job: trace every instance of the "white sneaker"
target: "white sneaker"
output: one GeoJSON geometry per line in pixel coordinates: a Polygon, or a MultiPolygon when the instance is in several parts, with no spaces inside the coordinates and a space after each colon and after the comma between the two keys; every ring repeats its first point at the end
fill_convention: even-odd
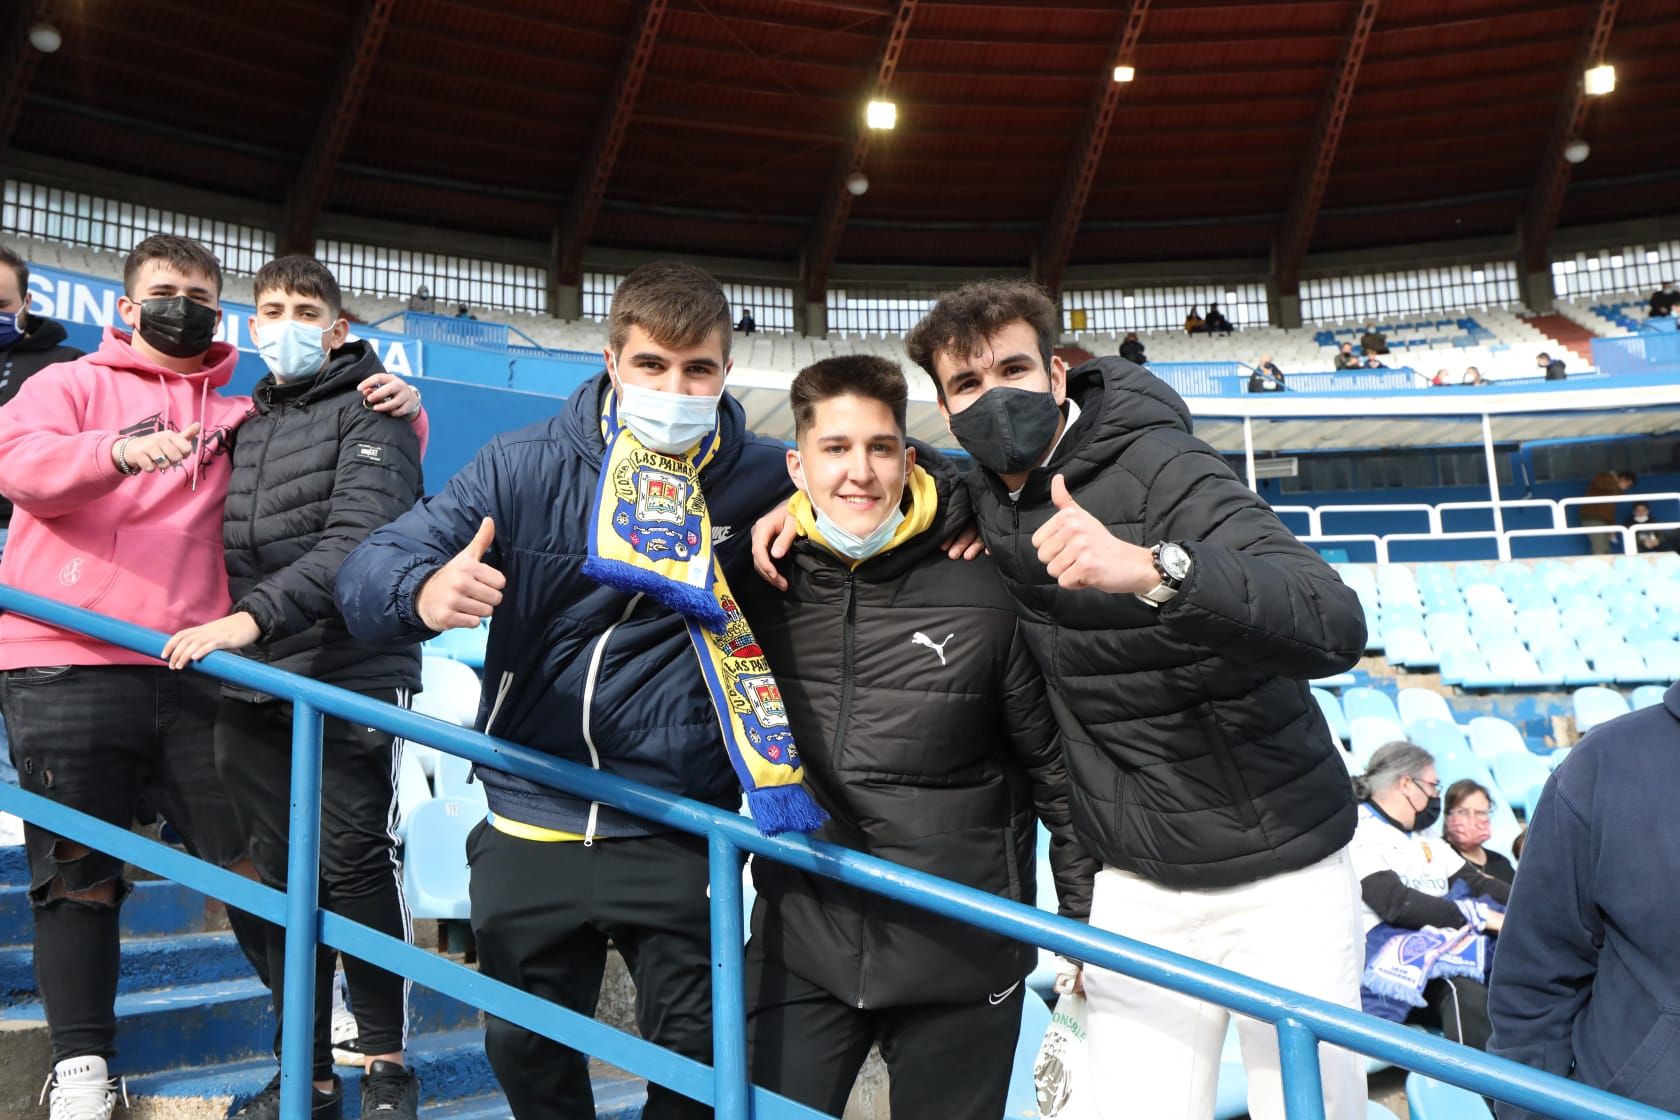
{"type": "Polygon", "coordinates": [[[331,1022],[331,1042],[334,1062],[341,1066],[360,1068],[364,1065],[364,1059],[356,1044],[359,1036],[358,1024],[346,1001],[345,980],[343,972],[335,973],[331,1022]]]}
{"type": "Polygon", "coordinates": [[[41,1100],[48,1101],[50,1091],[50,1120],[110,1120],[119,1094],[126,1108],[128,1103],[125,1081],[109,1079],[106,1059],[96,1056],[83,1056],[59,1062],[43,1088],[41,1100]]]}

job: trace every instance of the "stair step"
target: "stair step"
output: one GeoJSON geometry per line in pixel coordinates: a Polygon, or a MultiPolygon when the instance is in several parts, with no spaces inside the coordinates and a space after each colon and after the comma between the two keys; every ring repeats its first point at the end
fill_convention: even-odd
{"type": "MultiPolygon", "coordinates": [[[[160,990],[120,992],[115,1006],[118,1023],[117,1048],[121,1070],[167,1071],[184,1065],[244,1060],[271,1053],[274,1027],[268,993],[252,976],[241,979],[179,986],[160,990]]],[[[475,1009],[416,984],[410,996],[410,1037],[478,1027],[478,1013],[475,1009]]],[[[45,1029],[44,1007],[38,999],[0,1010],[0,1023],[12,1027],[36,1024],[45,1029]]]]}
{"type": "MultiPolygon", "coordinates": [[[[206,930],[206,900],[204,896],[176,883],[162,880],[149,880],[133,883],[133,890],[121,907],[121,927],[124,938],[190,933],[206,930]]],[[[23,885],[0,886],[0,946],[30,945],[33,938],[33,924],[27,887],[23,885]]]]}
{"type": "MultiPolygon", "coordinates": [[[[230,932],[217,932],[128,939],[122,946],[119,983],[122,991],[138,991],[180,985],[194,985],[250,978],[252,970],[230,932]]],[[[37,996],[31,946],[0,947],[0,1007],[30,1000],[37,996]]]]}

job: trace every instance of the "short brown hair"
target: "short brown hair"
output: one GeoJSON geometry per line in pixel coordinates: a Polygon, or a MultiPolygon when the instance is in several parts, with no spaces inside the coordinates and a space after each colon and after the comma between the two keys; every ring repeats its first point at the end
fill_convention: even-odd
{"type": "Polygon", "coordinates": [[[342,311],[341,291],[331,271],[314,258],[300,253],[278,258],[262,266],[253,279],[253,299],[259,303],[264,292],[278,291],[320,300],[325,304],[335,320],[342,311]]]}
{"type": "Polygon", "coordinates": [[[1466,778],[1456,781],[1449,786],[1443,795],[1443,812],[1449,815],[1473,794],[1480,793],[1492,806],[1495,800],[1489,788],[1474,780],[1466,778]]]}
{"type": "Polygon", "coordinates": [[[901,435],[906,433],[908,389],[904,373],[897,363],[875,355],[846,355],[822,360],[801,370],[794,380],[790,390],[790,404],[795,418],[797,438],[805,433],[814,421],[816,406],[827,400],[844,396],[853,396],[880,402],[890,409],[901,435]]]}
{"type": "Polygon", "coordinates": [[[28,295],[28,289],[29,271],[27,263],[20,255],[8,247],[0,245],[0,267],[6,267],[13,270],[17,278],[20,300],[28,295]]]}
{"type": "Polygon", "coordinates": [[[1014,321],[1026,321],[1037,334],[1041,359],[1048,370],[1060,321],[1056,306],[1045,288],[1026,279],[972,282],[942,296],[906,337],[905,346],[910,359],[932,378],[941,402],[945,393],[935,370],[935,359],[940,353],[955,352],[965,357],[975,352],[989,338],[1014,321]]]}
{"type": "Polygon", "coordinates": [[[732,321],[728,300],[714,278],[694,265],[673,261],[656,261],[635,269],[617,285],[611,303],[608,320],[609,346],[616,355],[624,347],[630,328],[638,325],[660,344],[673,347],[699,346],[716,331],[721,337],[724,359],[729,357],[732,321]]]}
{"type": "Polygon", "coordinates": [[[143,266],[153,261],[163,261],[183,271],[200,273],[212,278],[218,298],[222,290],[223,280],[221,267],[215,255],[203,245],[192,239],[175,235],[157,234],[145,238],[128,254],[124,267],[124,284],[126,294],[133,299],[135,282],[143,266]]]}

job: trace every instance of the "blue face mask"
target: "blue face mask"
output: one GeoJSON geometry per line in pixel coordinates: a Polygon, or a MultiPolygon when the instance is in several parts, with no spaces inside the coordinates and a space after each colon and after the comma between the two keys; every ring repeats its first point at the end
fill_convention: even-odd
{"type": "Polygon", "coordinates": [[[721,396],[694,396],[658,391],[620,382],[622,392],[618,413],[621,420],[645,447],[667,454],[681,454],[689,450],[715,427],[721,396]]]}
{"type": "Polygon", "coordinates": [[[0,312],[0,347],[7,347],[19,340],[23,335],[23,330],[18,321],[23,312],[0,312]]]}
{"type": "Polygon", "coordinates": [[[866,537],[859,537],[835,523],[813,502],[816,527],[829,548],[838,555],[854,561],[862,561],[879,553],[890,543],[906,516],[901,508],[895,507],[885,520],[866,537]]]}
{"type": "Polygon", "coordinates": [[[258,353],[277,380],[286,383],[305,381],[314,378],[326,364],[327,355],[323,342],[330,327],[324,330],[296,320],[267,321],[254,326],[258,353]]]}

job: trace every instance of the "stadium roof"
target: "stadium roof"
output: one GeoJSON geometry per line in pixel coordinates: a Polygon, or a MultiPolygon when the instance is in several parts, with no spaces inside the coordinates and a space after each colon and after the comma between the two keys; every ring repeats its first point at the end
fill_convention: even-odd
{"type": "Polygon", "coordinates": [[[63,49],[43,57],[23,47],[31,4],[19,4],[0,79],[0,147],[57,157],[287,206],[292,243],[308,245],[320,211],[554,242],[562,276],[575,276],[586,245],[805,261],[810,289],[820,292],[830,263],[1036,267],[1053,284],[1066,264],[1268,258],[1284,274],[1315,252],[1527,231],[1531,265],[1540,266],[1552,227],[1675,214],[1680,185],[1680,6],[1672,0],[1378,0],[1236,3],[1225,0],[559,0],[301,0],[216,4],[185,0],[36,0],[62,32],[63,49]],[[861,126],[863,102],[878,94],[898,103],[898,128],[874,134],[861,126]],[[1580,94],[1584,66],[1613,62],[1619,87],[1604,99],[1580,94]],[[1579,137],[1591,155],[1571,172],[1562,147],[1579,137]],[[868,192],[854,198],[844,184],[854,170],[868,177],[868,192]],[[1115,64],[1135,67],[1135,81],[1114,82],[1115,64]]]}

